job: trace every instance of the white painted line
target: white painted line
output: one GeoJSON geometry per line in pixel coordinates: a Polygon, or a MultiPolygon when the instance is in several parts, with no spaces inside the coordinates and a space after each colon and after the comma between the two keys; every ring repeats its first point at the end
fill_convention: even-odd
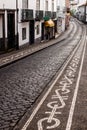
{"type": "Polygon", "coordinates": [[[28,53],[28,51],[26,51],[22,54],[26,56],[28,53]]]}
{"type": "Polygon", "coordinates": [[[16,57],[14,58],[17,58],[21,55],[18,54],[14,56],[16,57]]]}
{"type": "Polygon", "coordinates": [[[30,123],[34,117],[35,115],[38,111],[43,103],[47,97],[48,95],[51,91],[55,84],[62,74],[68,64],[72,58],[74,54],[79,46],[81,42],[81,39],[79,43],[73,52],[72,53],[72,54],[67,61],[65,65],[62,69],[57,77],[54,81],[53,83],[45,94],[41,100],[38,104],[36,108],[34,110],[29,118],[21,130],[26,130],[30,123]]]}
{"type": "Polygon", "coordinates": [[[21,52],[20,55],[23,56],[23,52],[21,52]]]}
{"type": "Polygon", "coordinates": [[[26,129],[30,123],[37,112],[45,100],[52,89],[59,78],[63,72],[65,68],[65,65],[64,68],[60,73],[53,83],[48,90],[42,99],[39,103],[36,108],[33,112],[30,117],[27,121],[22,129],[22,130],[26,130],[26,129]]]}
{"type": "Polygon", "coordinates": [[[61,71],[58,76],[50,87],[41,100],[38,104],[36,108],[35,110],[34,108],[34,110],[30,117],[25,124],[21,130],[26,130],[26,129],[34,117],[37,112],[40,108],[43,103],[52,89],[59,78],[62,74],[69,62],[73,56],[78,47],[80,43],[78,45],[69,59],[66,63],[62,70],[61,71]]]}
{"type": "Polygon", "coordinates": [[[75,90],[72,102],[70,110],[68,119],[67,123],[66,130],[70,130],[71,128],[73,115],[74,114],[74,110],[76,102],[76,100],[78,92],[79,86],[81,75],[83,64],[85,52],[86,46],[86,41],[85,43],[82,57],[82,61],[80,67],[77,81],[75,90]]]}
{"type": "Polygon", "coordinates": [[[2,61],[5,62],[9,61],[9,59],[7,58],[2,61]]]}
{"type": "Polygon", "coordinates": [[[11,56],[11,60],[15,59],[13,58],[15,57],[11,56]]]}
{"type": "Polygon", "coordinates": [[[36,108],[34,110],[29,118],[21,130],[26,130],[30,123],[34,117],[35,115],[38,111],[43,103],[47,97],[48,95],[51,91],[55,84],[62,74],[69,62],[73,56],[79,46],[79,45],[81,41],[81,39],[78,45],[75,49],[70,57],[67,61],[65,65],[62,69],[57,77],[53,83],[49,88],[47,92],[45,94],[41,100],[38,104],[36,108]]]}

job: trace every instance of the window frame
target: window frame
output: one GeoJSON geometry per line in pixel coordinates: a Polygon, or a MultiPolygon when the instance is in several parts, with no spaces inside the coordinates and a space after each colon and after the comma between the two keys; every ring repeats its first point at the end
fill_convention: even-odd
{"type": "Polygon", "coordinates": [[[27,31],[26,27],[23,27],[22,30],[22,40],[26,40],[27,36],[26,37],[27,31]]]}
{"type": "Polygon", "coordinates": [[[36,0],[36,10],[40,10],[40,0],[36,0]]]}
{"type": "Polygon", "coordinates": [[[28,9],[28,0],[22,0],[22,9],[28,9]]]}
{"type": "Polygon", "coordinates": [[[40,33],[40,24],[37,24],[36,27],[36,35],[39,35],[40,33]]]}

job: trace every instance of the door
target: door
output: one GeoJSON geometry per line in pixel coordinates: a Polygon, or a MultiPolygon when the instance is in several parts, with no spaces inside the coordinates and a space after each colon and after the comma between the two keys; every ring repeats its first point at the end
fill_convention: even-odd
{"type": "Polygon", "coordinates": [[[54,21],[55,24],[54,29],[55,33],[57,33],[57,20],[54,21]]]}
{"type": "Polygon", "coordinates": [[[15,14],[13,13],[8,13],[7,16],[7,37],[8,41],[7,48],[8,50],[14,48],[15,48],[15,14]]]}
{"type": "Polygon", "coordinates": [[[2,51],[5,51],[5,23],[4,14],[1,14],[0,17],[0,54],[4,52],[2,51]]]}
{"type": "Polygon", "coordinates": [[[41,28],[41,40],[44,40],[44,23],[42,23],[41,28]]]}
{"type": "Polygon", "coordinates": [[[34,42],[34,34],[35,36],[34,29],[34,20],[30,20],[30,25],[29,26],[30,30],[29,28],[29,34],[30,44],[33,44],[34,42]]]}

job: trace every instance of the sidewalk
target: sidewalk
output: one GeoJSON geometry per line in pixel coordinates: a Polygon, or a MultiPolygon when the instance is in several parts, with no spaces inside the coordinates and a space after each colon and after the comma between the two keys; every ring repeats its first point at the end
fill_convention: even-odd
{"type": "Polygon", "coordinates": [[[69,30],[67,30],[60,35],[56,35],[56,38],[49,41],[47,41],[40,43],[27,46],[29,47],[21,48],[21,49],[10,52],[0,55],[0,68],[7,65],[8,64],[9,64],[20,59],[25,57],[38,51],[52,45],[64,40],[67,38],[72,30],[73,26],[71,23],[70,26],[68,29],[69,30]]]}

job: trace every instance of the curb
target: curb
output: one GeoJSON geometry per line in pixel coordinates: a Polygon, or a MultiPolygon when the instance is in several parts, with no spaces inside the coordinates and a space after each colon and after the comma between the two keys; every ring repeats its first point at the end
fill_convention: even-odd
{"type": "Polygon", "coordinates": [[[44,43],[44,42],[36,46],[32,47],[28,49],[23,50],[15,53],[8,56],[6,56],[0,59],[0,68],[4,67],[19,60],[24,58],[28,56],[41,50],[53,45],[63,41],[68,38],[68,37],[70,33],[72,30],[70,30],[70,32],[68,32],[67,36],[64,37],[64,33],[59,35],[59,36],[52,40],[44,43]],[[65,38],[60,38],[61,37],[61,35],[65,38]],[[59,41],[58,38],[59,38],[61,39],[59,41]]]}

